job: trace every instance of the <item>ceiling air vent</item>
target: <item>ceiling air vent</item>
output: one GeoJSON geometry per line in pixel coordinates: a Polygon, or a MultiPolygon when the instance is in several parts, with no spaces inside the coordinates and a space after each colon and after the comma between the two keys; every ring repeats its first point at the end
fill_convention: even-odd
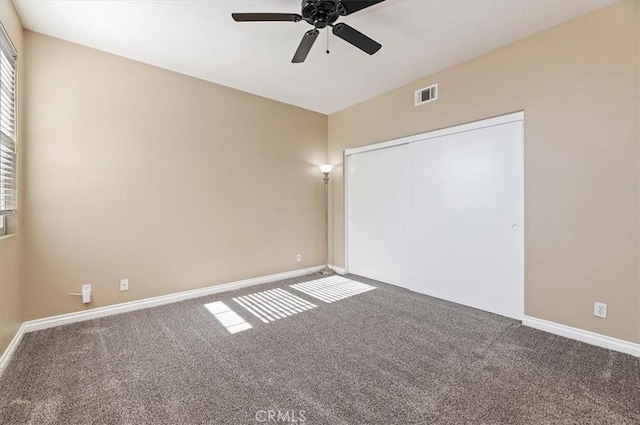
{"type": "Polygon", "coordinates": [[[415,106],[417,106],[437,100],[438,85],[434,83],[434,85],[420,89],[415,92],[415,106]]]}

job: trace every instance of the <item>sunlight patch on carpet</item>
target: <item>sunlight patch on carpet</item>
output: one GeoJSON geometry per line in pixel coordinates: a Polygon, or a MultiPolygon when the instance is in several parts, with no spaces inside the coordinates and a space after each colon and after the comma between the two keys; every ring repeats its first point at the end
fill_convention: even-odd
{"type": "Polygon", "coordinates": [[[218,302],[209,303],[204,305],[224,327],[232,334],[234,334],[251,328],[253,327],[240,316],[232,310],[222,301],[216,301],[218,302]]]}
{"type": "Polygon", "coordinates": [[[307,282],[291,285],[290,287],[325,302],[330,303],[376,289],[376,287],[359,282],[354,281],[341,276],[332,276],[307,282]]]}
{"type": "Polygon", "coordinates": [[[282,289],[274,289],[243,296],[232,299],[263,322],[266,323],[281,319],[316,307],[317,306],[282,289]]]}

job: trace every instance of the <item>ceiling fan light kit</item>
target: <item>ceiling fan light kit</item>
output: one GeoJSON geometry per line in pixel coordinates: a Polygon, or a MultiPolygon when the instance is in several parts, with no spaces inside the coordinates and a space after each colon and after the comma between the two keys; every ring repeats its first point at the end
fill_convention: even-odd
{"type": "Polygon", "coordinates": [[[331,26],[333,34],[370,55],[374,54],[383,46],[345,23],[335,23],[342,16],[346,16],[379,3],[385,0],[303,0],[301,14],[271,13],[233,13],[232,18],[237,22],[296,22],[304,21],[315,27],[305,33],[293,58],[291,63],[303,63],[306,58],[319,34],[319,30],[331,26]]]}

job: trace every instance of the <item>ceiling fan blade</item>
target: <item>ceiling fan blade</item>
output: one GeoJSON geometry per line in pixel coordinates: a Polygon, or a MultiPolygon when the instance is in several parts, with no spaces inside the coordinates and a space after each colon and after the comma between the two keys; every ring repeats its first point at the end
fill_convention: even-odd
{"type": "Polygon", "coordinates": [[[378,51],[382,47],[380,44],[348,25],[340,22],[333,27],[333,34],[365,52],[372,55],[378,51]]]}
{"type": "Polygon", "coordinates": [[[272,21],[297,22],[303,19],[299,14],[274,13],[232,13],[232,18],[237,22],[270,22],[272,21]]]}
{"type": "Polygon", "coordinates": [[[380,3],[385,0],[343,0],[339,3],[341,3],[345,10],[345,15],[348,15],[358,11],[374,5],[380,3]]]}
{"type": "Polygon", "coordinates": [[[295,54],[292,60],[292,63],[300,63],[304,62],[315,41],[319,34],[319,32],[317,29],[313,29],[306,32],[303,37],[295,54]]]}

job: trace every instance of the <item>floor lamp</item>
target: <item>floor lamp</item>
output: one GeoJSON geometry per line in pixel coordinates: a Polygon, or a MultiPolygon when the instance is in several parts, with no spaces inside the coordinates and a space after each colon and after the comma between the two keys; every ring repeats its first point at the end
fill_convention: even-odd
{"type": "Polygon", "coordinates": [[[325,275],[330,275],[335,272],[328,266],[328,245],[329,239],[328,235],[329,231],[328,226],[328,193],[329,173],[333,170],[333,165],[329,164],[320,165],[320,169],[324,176],[325,192],[325,264],[324,268],[319,273],[325,275]]]}

